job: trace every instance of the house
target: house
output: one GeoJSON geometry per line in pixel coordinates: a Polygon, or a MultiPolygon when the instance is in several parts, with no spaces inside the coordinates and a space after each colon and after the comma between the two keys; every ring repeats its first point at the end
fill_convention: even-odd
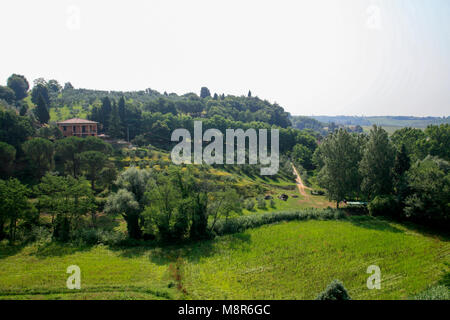
{"type": "Polygon", "coordinates": [[[61,122],[57,122],[57,125],[62,132],[65,137],[72,136],[84,137],[89,136],[97,136],[98,128],[98,122],[77,118],[73,118],[61,122]]]}

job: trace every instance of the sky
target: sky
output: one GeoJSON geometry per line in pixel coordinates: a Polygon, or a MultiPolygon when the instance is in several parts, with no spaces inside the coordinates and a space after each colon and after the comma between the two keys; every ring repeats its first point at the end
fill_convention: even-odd
{"type": "Polygon", "coordinates": [[[56,79],[62,84],[69,81],[77,88],[129,91],[151,88],[163,92],[183,94],[189,92],[199,93],[201,87],[206,86],[213,92],[245,96],[250,89],[253,95],[279,104],[293,115],[387,115],[450,116],[450,1],[444,0],[172,0],[1,0],[0,5],[0,84],[4,85],[12,73],[24,74],[31,84],[35,78],[56,79]]]}

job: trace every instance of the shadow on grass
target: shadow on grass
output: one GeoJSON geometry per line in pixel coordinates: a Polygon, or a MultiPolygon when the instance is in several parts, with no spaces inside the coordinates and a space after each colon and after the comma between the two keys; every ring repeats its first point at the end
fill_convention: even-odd
{"type": "Polygon", "coordinates": [[[0,243],[0,260],[8,257],[13,256],[19,253],[26,245],[27,244],[11,245],[5,241],[1,242],[0,243]]]}
{"type": "Polygon", "coordinates": [[[250,234],[244,233],[236,233],[216,239],[192,242],[177,246],[167,246],[155,248],[151,253],[149,257],[150,261],[158,265],[164,265],[172,263],[181,258],[191,263],[198,263],[202,258],[214,256],[215,254],[219,254],[225,249],[219,244],[222,243],[228,248],[235,250],[242,250],[249,251],[250,249],[251,238],[250,234]]]}
{"type": "Polygon", "coordinates": [[[384,231],[396,233],[404,233],[404,231],[400,229],[397,228],[389,223],[389,221],[379,219],[374,217],[368,216],[352,216],[347,220],[349,221],[354,225],[358,227],[364,228],[372,230],[384,231]]]}
{"type": "Polygon", "coordinates": [[[39,245],[34,255],[39,258],[56,257],[61,257],[66,255],[70,255],[79,252],[88,251],[94,246],[90,245],[77,245],[64,243],[54,242],[49,242],[42,245],[39,245]]]}

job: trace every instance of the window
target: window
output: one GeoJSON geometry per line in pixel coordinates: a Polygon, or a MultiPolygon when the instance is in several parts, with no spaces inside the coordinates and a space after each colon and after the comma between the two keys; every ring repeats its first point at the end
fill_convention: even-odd
{"type": "Polygon", "coordinates": [[[63,126],[63,131],[66,131],[67,127],[65,126],[63,126]]]}
{"type": "Polygon", "coordinates": [[[76,126],[73,126],[72,130],[74,134],[75,132],[76,134],[76,126]]]}
{"type": "Polygon", "coordinates": [[[86,126],[82,126],[82,133],[85,133],[86,131],[86,126]]]}

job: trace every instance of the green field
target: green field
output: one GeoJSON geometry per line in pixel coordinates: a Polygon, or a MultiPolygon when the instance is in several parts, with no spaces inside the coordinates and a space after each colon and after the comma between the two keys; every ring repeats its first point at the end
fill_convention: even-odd
{"type": "Polygon", "coordinates": [[[369,217],[353,217],[343,221],[321,221],[291,222],[265,226],[237,234],[219,237],[214,240],[194,243],[181,246],[158,247],[111,248],[104,246],[82,247],[61,246],[53,243],[23,247],[8,247],[5,243],[0,249],[0,298],[19,299],[256,299],[313,299],[334,278],[342,280],[353,299],[407,299],[439,281],[448,272],[450,245],[448,240],[420,232],[413,228],[369,217]],[[74,264],[81,268],[82,276],[81,290],[66,290],[66,267],[74,264]],[[370,290],[366,289],[367,267],[374,264],[381,268],[382,290],[370,290]]]}

